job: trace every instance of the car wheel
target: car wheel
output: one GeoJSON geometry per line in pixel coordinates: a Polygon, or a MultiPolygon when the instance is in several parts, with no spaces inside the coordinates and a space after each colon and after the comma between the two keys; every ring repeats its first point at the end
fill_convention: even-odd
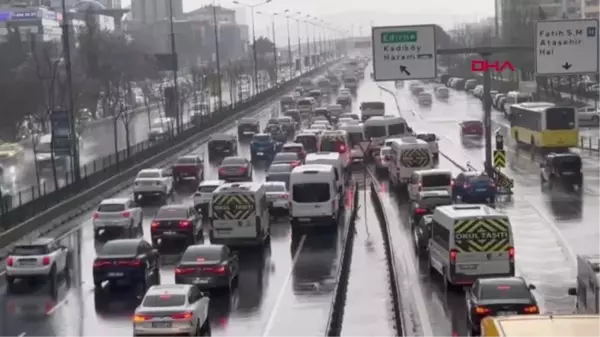
{"type": "Polygon", "coordinates": [[[51,294],[55,294],[58,282],[57,281],[57,274],[56,265],[53,265],[49,274],[50,289],[51,293],[51,294]]]}
{"type": "Polygon", "coordinates": [[[13,291],[14,285],[14,277],[6,276],[7,288],[7,293],[11,293],[13,291]]]}
{"type": "Polygon", "coordinates": [[[204,322],[199,330],[199,335],[202,336],[211,336],[211,335],[210,316],[208,314],[204,322]]]}
{"type": "Polygon", "coordinates": [[[161,283],[160,269],[159,271],[158,267],[154,274],[154,278],[153,283],[155,285],[160,285],[161,283]]]}

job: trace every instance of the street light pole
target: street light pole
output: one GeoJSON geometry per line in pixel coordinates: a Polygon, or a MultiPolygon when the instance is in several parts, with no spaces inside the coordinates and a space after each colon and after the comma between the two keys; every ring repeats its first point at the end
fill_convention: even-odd
{"type": "Polygon", "coordinates": [[[275,69],[274,71],[275,81],[274,85],[277,86],[278,80],[278,61],[277,52],[278,54],[276,41],[275,24],[275,19],[277,15],[277,13],[273,13],[272,24],[273,45],[274,59],[274,65],[275,69]]]}
{"type": "Polygon", "coordinates": [[[252,36],[253,44],[252,48],[253,52],[253,71],[254,77],[253,79],[254,83],[255,95],[259,93],[258,78],[258,73],[257,54],[256,45],[255,22],[254,18],[255,16],[255,8],[257,7],[271,2],[273,0],[267,0],[261,3],[253,4],[247,4],[237,1],[233,1],[233,3],[247,7],[251,9],[251,14],[252,36]]]}
{"type": "MultiPolygon", "coordinates": [[[[293,71],[293,60],[291,47],[290,28],[290,19],[289,15],[285,15],[286,19],[287,33],[288,53],[288,58],[290,74],[290,78],[292,77],[293,71]]],[[[286,9],[283,13],[287,13],[290,11],[286,9]]]]}
{"type": "Polygon", "coordinates": [[[171,56],[173,75],[174,85],[173,83],[174,94],[175,98],[174,107],[176,115],[176,127],[178,134],[181,130],[182,123],[180,112],[180,101],[178,83],[178,59],[176,51],[176,45],[174,27],[173,8],[172,1],[170,0],[168,2],[169,15],[170,33],[171,56]]]}
{"type": "MultiPolygon", "coordinates": [[[[222,88],[221,67],[220,63],[219,40],[219,36],[218,38],[219,28],[217,19],[216,6],[214,0],[212,5],[213,13],[214,26],[215,44],[215,54],[217,70],[217,81],[218,79],[217,87],[219,98],[218,103],[219,101],[219,111],[222,111],[223,107],[222,92],[222,88]]],[[[230,90],[231,93],[231,87],[230,90]]]]}
{"type": "Polygon", "coordinates": [[[304,67],[303,64],[304,63],[303,61],[301,43],[301,29],[300,20],[299,18],[295,18],[297,25],[297,39],[299,58],[300,62],[300,66],[299,70],[301,74],[304,67]]]}
{"type": "MultiPolygon", "coordinates": [[[[307,50],[308,62],[309,68],[310,70],[311,61],[311,57],[310,40],[309,23],[307,19],[305,22],[304,20],[306,27],[306,36],[307,50]]],[[[309,17],[308,15],[307,18],[309,17]]]]}
{"type": "Polygon", "coordinates": [[[74,182],[79,182],[81,179],[79,151],[79,138],[76,132],[76,118],[74,110],[74,102],[72,76],[72,69],[70,45],[70,33],[66,5],[66,0],[62,0],[62,30],[63,48],[65,64],[67,99],[67,108],[69,112],[71,143],[71,162],[74,182]]]}

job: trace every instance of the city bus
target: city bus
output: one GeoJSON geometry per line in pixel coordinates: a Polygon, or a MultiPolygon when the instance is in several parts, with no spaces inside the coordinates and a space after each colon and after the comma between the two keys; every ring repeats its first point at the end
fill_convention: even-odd
{"type": "Polygon", "coordinates": [[[535,148],[544,149],[561,149],[573,147],[577,147],[579,137],[578,120],[575,107],[557,106],[555,104],[547,102],[527,102],[525,103],[515,104],[510,107],[511,111],[510,118],[511,134],[517,143],[530,145],[535,148]]]}

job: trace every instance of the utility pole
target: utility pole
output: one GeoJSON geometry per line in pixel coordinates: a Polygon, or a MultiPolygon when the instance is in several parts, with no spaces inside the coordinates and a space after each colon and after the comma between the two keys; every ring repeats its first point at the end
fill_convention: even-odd
{"type": "Polygon", "coordinates": [[[68,22],[69,20],[66,5],[66,0],[62,0],[62,32],[63,48],[65,64],[67,99],[67,108],[69,112],[71,141],[71,162],[74,182],[79,182],[81,178],[79,150],[79,137],[76,133],[76,118],[74,110],[74,102],[72,76],[72,69],[70,45],[70,31],[68,22]]]}
{"type": "MultiPolygon", "coordinates": [[[[289,15],[286,15],[287,34],[288,52],[288,57],[290,76],[293,77],[293,59],[291,46],[290,27],[290,19],[289,15]]],[[[284,13],[286,13],[290,10],[285,9],[284,13]]]]}
{"type": "Polygon", "coordinates": [[[222,86],[221,69],[220,62],[219,43],[219,39],[218,35],[219,29],[217,18],[216,6],[214,0],[212,5],[213,13],[214,26],[215,44],[215,54],[217,70],[217,81],[218,79],[217,87],[219,98],[218,103],[219,101],[219,111],[222,111],[223,107],[222,92],[222,86]]]}
{"type": "Polygon", "coordinates": [[[295,18],[297,25],[297,37],[298,49],[300,64],[300,68],[299,70],[302,75],[303,64],[304,62],[303,61],[301,43],[301,27],[300,20],[299,18],[295,18]]]}
{"type": "Polygon", "coordinates": [[[180,110],[180,99],[178,83],[178,59],[176,51],[176,45],[174,27],[173,8],[172,1],[170,0],[168,1],[169,13],[170,36],[172,68],[173,72],[173,78],[174,82],[173,86],[175,99],[174,107],[176,115],[176,128],[178,133],[181,132],[182,120],[180,110]]]}
{"type": "Polygon", "coordinates": [[[276,43],[275,22],[275,18],[277,14],[275,13],[273,14],[272,23],[272,27],[273,43],[274,63],[275,71],[274,69],[275,81],[274,86],[277,86],[278,80],[278,65],[277,48],[276,43]]]}
{"type": "Polygon", "coordinates": [[[305,22],[306,26],[306,40],[307,48],[308,64],[310,70],[311,61],[311,57],[310,40],[309,23],[308,18],[305,22]]]}

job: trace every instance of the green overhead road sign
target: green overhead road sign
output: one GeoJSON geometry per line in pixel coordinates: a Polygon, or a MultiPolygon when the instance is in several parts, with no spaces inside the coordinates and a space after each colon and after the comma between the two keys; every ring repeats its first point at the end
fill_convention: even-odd
{"type": "Polygon", "coordinates": [[[402,31],[398,32],[381,32],[381,43],[387,44],[390,43],[402,43],[417,42],[418,36],[417,31],[402,31]]]}

